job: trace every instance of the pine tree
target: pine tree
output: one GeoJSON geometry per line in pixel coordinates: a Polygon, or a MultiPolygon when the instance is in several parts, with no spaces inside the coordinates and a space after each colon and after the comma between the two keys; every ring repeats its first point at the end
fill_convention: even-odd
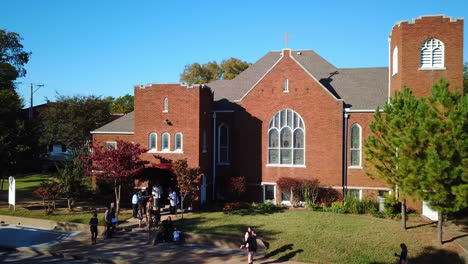
{"type": "Polygon", "coordinates": [[[413,186],[407,186],[407,180],[413,178],[421,172],[423,165],[419,157],[425,154],[420,144],[428,134],[421,130],[420,124],[423,118],[425,105],[421,99],[416,99],[408,87],[404,87],[403,92],[397,92],[390,102],[385,104],[383,114],[378,108],[374,116],[374,121],[369,125],[372,133],[365,141],[367,167],[366,172],[371,178],[376,177],[383,180],[398,193],[398,197],[401,202],[402,220],[402,228],[406,230],[406,197],[411,194],[414,190],[413,186]]]}
{"type": "Polygon", "coordinates": [[[437,240],[442,245],[442,226],[444,214],[457,211],[464,208],[468,207],[468,124],[468,97],[462,95],[458,89],[450,93],[448,81],[442,80],[433,85],[430,96],[427,99],[428,108],[422,126],[427,134],[427,142],[424,143],[424,171],[411,182],[418,184],[418,188],[415,188],[416,195],[422,200],[429,202],[430,207],[438,211],[438,229],[437,240]]]}

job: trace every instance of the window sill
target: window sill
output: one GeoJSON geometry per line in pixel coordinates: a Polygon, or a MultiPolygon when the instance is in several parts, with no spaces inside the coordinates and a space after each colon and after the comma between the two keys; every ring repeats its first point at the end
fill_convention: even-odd
{"type": "Polygon", "coordinates": [[[147,151],[147,153],[161,153],[165,154],[163,153],[172,154],[182,154],[185,152],[181,151],[172,151],[166,150],[158,151],[154,149],[150,149],[152,150],[147,151]]]}
{"type": "Polygon", "coordinates": [[[441,70],[446,70],[446,68],[444,67],[426,67],[422,68],[419,68],[419,70],[426,71],[441,70]]]}
{"type": "Polygon", "coordinates": [[[287,167],[302,168],[306,168],[306,165],[301,165],[285,164],[266,164],[266,167],[287,167]]]}
{"type": "Polygon", "coordinates": [[[348,169],[363,169],[363,167],[361,166],[349,166],[348,169]]]}
{"type": "Polygon", "coordinates": [[[163,109],[162,113],[168,113],[170,111],[164,111],[163,109]]]}

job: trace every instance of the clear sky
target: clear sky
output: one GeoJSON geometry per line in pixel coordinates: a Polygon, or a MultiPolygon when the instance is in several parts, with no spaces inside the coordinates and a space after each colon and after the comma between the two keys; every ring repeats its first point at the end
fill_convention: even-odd
{"type": "MultiPolygon", "coordinates": [[[[363,1],[352,0],[318,1],[233,0],[191,1],[151,1],[55,0],[11,0],[1,2],[0,28],[19,33],[23,38],[24,49],[33,53],[27,66],[27,76],[18,80],[18,90],[29,106],[29,83],[46,84],[34,94],[34,104],[44,103],[46,97],[53,100],[56,94],[66,95],[89,94],[104,96],[120,96],[128,93],[133,94],[133,85],[155,82],[177,82],[185,64],[196,62],[202,63],[234,57],[253,63],[269,51],[280,50],[286,46],[282,37],[287,31],[292,38],[288,41],[291,49],[312,49],[337,67],[365,67],[388,66],[388,36],[393,25],[400,20],[409,20],[421,15],[440,14],[456,17],[468,17],[468,4],[467,0],[423,1],[416,0],[394,1],[379,0],[363,1]]],[[[464,61],[467,61],[468,41],[464,40],[464,61]]]]}

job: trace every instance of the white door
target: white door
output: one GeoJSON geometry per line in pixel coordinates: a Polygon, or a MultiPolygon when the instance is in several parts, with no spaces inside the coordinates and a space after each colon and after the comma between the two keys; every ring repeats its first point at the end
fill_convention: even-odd
{"type": "Polygon", "coordinates": [[[201,202],[203,205],[206,201],[206,178],[204,174],[202,177],[201,194],[201,202]]]}
{"type": "Polygon", "coordinates": [[[422,208],[422,214],[428,218],[433,221],[438,221],[438,213],[437,211],[432,209],[429,207],[429,203],[425,201],[423,201],[422,208]]]}

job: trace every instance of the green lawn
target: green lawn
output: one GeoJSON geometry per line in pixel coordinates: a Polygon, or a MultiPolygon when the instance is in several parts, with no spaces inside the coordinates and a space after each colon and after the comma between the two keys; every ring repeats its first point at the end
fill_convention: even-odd
{"type": "MultiPolygon", "coordinates": [[[[448,243],[441,247],[435,247],[435,226],[409,222],[409,226],[418,226],[405,231],[400,230],[400,222],[386,219],[382,219],[366,216],[307,211],[287,211],[264,214],[226,214],[221,212],[198,213],[187,215],[185,220],[178,220],[178,225],[185,231],[243,237],[244,232],[248,226],[254,227],[259,237],[268,244],[267,257],[283,260],[292,260],[317,263],[395,263],[396,259],[393,254],[399,251],[399,244],[404,242],[408,246],[411,263],[461,263],[456,252],[458,249],[454,242],[448,243]]],[[[446,233],[445,239],[451,239],[446,233]]]]}
{"type": "MultiPolygon", "coordinates": [[[[39,186],[40,182],[51,178],[52,176],[49,174],[31,174],[29,175],[24,175],[15,177],[16,181],[16,197],[18,201],[29,200],[34,199],[38,199],[34,192],[39,186]]],[[[8,190],[8,180],[6,180],[3,186],[3,191],[8,190]]]]}

